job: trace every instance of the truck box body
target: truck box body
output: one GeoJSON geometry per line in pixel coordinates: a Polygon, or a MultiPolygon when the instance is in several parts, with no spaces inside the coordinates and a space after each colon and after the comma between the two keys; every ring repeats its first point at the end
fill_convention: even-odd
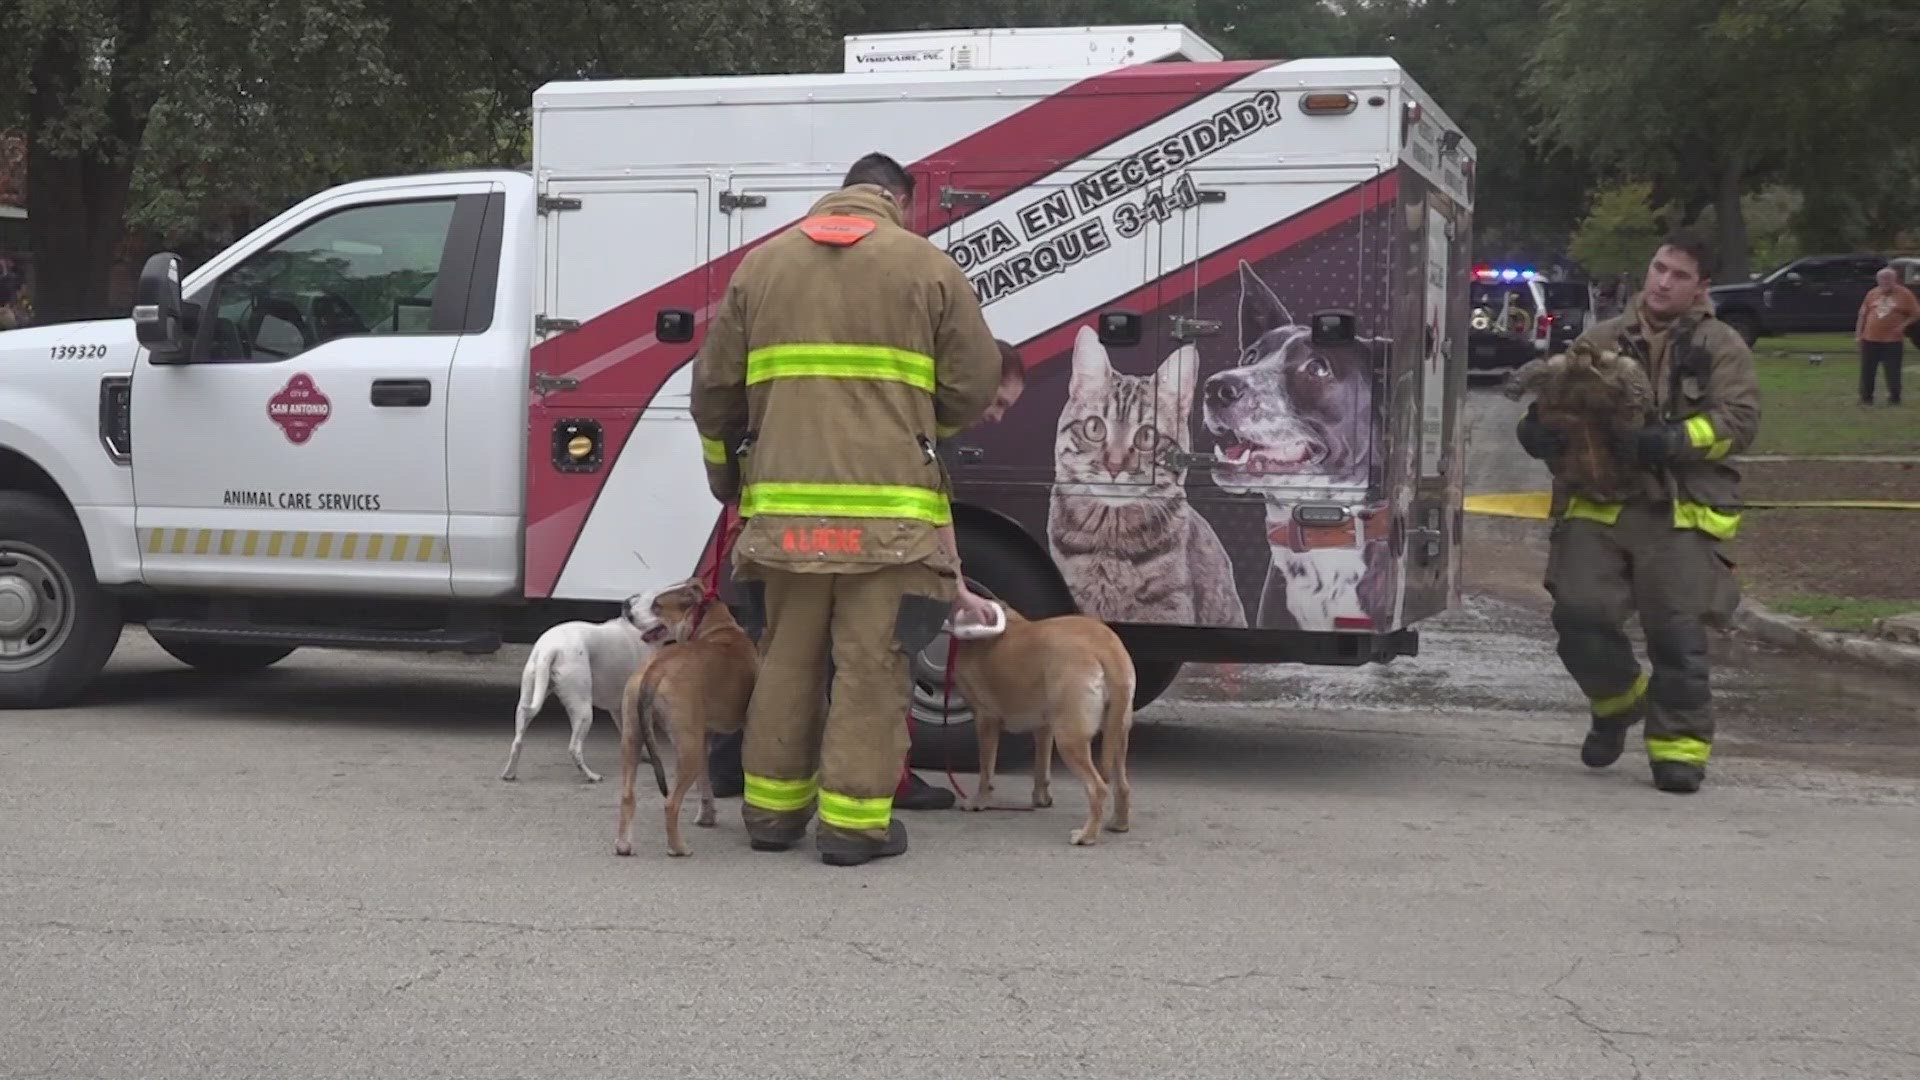
{"type": "Polygon", "coordinates": [[[534,374],[578,382],[532,399],[529,428],[526,595],[614,599],[697,562],[709,542],[714,508],[703,487],[687,406],[693,345],[659,344],[651,335],[656,311],[684,307],[704,321],[741,256],[837,188],[849,162],[876,148],[897,157],[918,178],[916,225],[970,272],[994,334],[1019,346],[1030,371],[1025,396],[1002,423],[964,434],[958,496],[1013,520],[1050,549],[1082,609],[1120,623],[1387,632],[1444,608],[1455,585],[1462,462],[1458,434],[1470,226],[1469,143],[1442,154],[1446,118],[1393,61],[1367,59],[1150,64],[1098,69],[928,71],[558,84],[535,93],[534,178],[554,209],[540,216],[538,313],[581,323],[534,346],[534,374]],[[1358,342],[1322,350],[1341,398],[1310,405],[1260,350],[1261,337],[1334,309],[1352,313],[1358,342]],[[1248,360],[1263,361],[1242,421],[1207,407],[1209,379],[1248,360]],[[1096,561],[1061,557],[1106,513],[1143,518],[1143,530],[1096,561]],[[602,466],[557,472],[548,455],[560,432],[586,422],[605,443],[602,466]],[[1081,333],[1103,310],[1143,315],[1142,344],[1108,350],[1081,333]],[[1085,440],[1086,417],[1123,422],[1147,450],[1114,448],[1110,461],[1085,440]],[[1288,566],[1324,569],[1325,596],[1285,598],[1288,566]],[[1220,460],[1221,437],[1282,444],[1250,452],[1250,470],[1220,460]],[[1349,96],[1345,109],[1309,114],[1302,106],[1315,92],[1349,96]],[[1288,434],[1270,421],[1291,409],[1306,420],[1288,434]],[[1300,504],[1329,517],[1323,526],[1293,520],[1300,504]],[[1133,584],[1120,589],[1115,568],[1131,564],[1133,584]]]}

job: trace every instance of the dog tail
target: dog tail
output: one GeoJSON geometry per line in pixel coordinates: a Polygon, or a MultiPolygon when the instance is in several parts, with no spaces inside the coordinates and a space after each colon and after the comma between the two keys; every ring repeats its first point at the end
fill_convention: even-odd
{"type": "Polygon", "coordinates": [[[520,699],[518,706],[524,716],[530,716],[541,708],[549,693],[553,654],[544,650],[536,650],[523,672],[520,699]]]}
{"type": "Polygon", "coordinates": [[[660,761],[660,748],[653,741],[653,726],[659,722],[660,704],[653,693],[653,678],[647,678],[639,687],[639,700],[632,716],[626,719],[626,723],[639,724],[639,743],[647,749],[647,765],[653,765],[653,781],[660,789],[660,798],[666,798],[666,765],[660,761]]]}
{"type": "Polygon", "coordinates": [[[1102,662],[1106,686],[1106,698],[1102,718],[1102,755],[1101,770],[1105,781],[1112,782],[1125,758],[1130,732],[1132,708],[1137,676],[1129,654],[1119,649],[1113,657],[1102,662]]]}

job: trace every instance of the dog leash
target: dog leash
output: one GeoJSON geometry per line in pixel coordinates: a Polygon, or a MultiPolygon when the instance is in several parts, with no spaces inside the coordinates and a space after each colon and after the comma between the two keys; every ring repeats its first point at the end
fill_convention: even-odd
{"type": "MultiPolygon", "coordinates": [[[[959,642],[959,638],[950,632],[943,683],[942,714],[950,712],[951,699],[959,642]]],[[[943,749],[946,775],[957,797],[964,801],[970,797],[958,780],[952,764],[952,748],[949,742],[943,749]]],[[[1033,812],[1035,807],[1005,807],[988,805],[983,810],[1009,812],[1033,812]]],[[[914,726],[910,706],[908,716],[910,736],[914,726]]]]}
{"type": "Polygon", "coordinates": [[[736,518],[731,508],[723,508],[721,526],[716,541],[714,559],[706,576],[701,604],[690,633],[697,633],[699,626],[711,604],[718,602],[720,597],[719,586],[721,570],[739,533],[744,525],[744,519],[736,518]],[[733,524],[727,525],[728,518],[734,518],[733,524]]]}

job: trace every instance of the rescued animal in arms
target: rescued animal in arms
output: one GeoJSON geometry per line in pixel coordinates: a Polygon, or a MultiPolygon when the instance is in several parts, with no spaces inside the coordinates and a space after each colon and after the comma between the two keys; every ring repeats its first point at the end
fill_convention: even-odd
{"type": "Polygon", "coordinates": [[[1581,496],[1601,502],[1620,502],[1633,492],[1634,482],[1630,470],[1620,464],[1613,449],[1618,439],[1639,429],[1653,417],[1654,391],[1645,369],[1631,356],[1577,339],[1566,352],[1526,363],[1510,374],[1502,390],[1511,401],[1533,393],[1539,421],[1561,437],[1567,449],[1558,459],[1548,462],[1550,471],[1581,496]]]}

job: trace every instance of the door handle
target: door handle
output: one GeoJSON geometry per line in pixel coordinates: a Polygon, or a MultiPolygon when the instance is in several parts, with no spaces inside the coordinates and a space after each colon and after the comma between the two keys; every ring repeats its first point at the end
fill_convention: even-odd
{"type": "Polygon", "coordinates": [[[432,397],[431,382],[424,379],[384,379],[373,381],[371,393],[371,403],[376,407],[424,407],[430,404],[432,397]]]}
{"type": "Polygon", "coordinates": [[[984,460],[985,452],[983,448],[972,446],[962,446],[957,449],[956,456],[961,463],[968,464],[976,464],[984,460]]]}

